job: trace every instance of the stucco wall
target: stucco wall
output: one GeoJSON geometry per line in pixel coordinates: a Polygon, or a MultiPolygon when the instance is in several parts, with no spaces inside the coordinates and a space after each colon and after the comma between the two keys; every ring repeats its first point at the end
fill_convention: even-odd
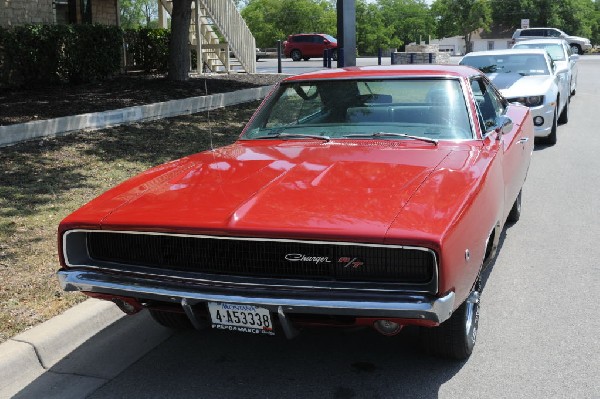
{"type": "Polygon", "coordinates": [[[0,26],[5,27],[26,24],[54,24],[54,12],[52,6],[53,0],[0,0],[0,26]]]}

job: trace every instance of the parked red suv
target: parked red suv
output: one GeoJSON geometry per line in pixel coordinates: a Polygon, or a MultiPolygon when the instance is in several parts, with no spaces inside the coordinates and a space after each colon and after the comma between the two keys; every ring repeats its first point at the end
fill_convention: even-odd
{"type": "Polygon", "coordinates": [[[285,57],[292,58],[294,62],[303,59],[306,61],[313,57],[322,57],[325,49],[332,49],[332,56],[333,60],[337,60],[337,40],[333,37],[326,34],[313,33],[309,34],[296,34],[288,36],[288,40],[284,42],[284,53],[285,57]]]}

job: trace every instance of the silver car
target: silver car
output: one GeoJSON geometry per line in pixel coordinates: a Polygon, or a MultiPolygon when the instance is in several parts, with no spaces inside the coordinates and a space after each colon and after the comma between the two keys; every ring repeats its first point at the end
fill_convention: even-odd
{"type": "Polygon", "coordinates": [[[527,40],[519,42],[512,47],[515,49],[532,49],[534,48],[543,49],[547,51],[557,67],[559,74],[564,74],[566,79],[570,82],[571,95],[575,95],[577,86],[578,67],[577,62],[580,55],[572,53],[570,46],[564,39],[538,39],[536,40],[527,40]]]}
{"type": "Polygon", "coordinates": [[[464,56],[460,62],[461,65],[467,65],[479,69],[484,72],[504,97],[511,102],[518,102],[530,107],[534,123],[536,137],[544,137],[547,144],[555,144],[557,140],[557,123],[566,123],[568,119],[570,90],[569,82],[564,75],[558,73],[558,68],[545,50],[537,49],[511,49],[505,50],[473,52],[464,56]]]}

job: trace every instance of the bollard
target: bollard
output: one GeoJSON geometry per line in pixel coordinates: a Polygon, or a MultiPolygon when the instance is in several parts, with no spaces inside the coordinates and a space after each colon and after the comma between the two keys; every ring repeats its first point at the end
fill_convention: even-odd
{"type": "Polygon", "coordinates": [[[323,67],[326,68],[328,67],[328,61],[329,51],[328,49],[324,49],[323,52],[323,67]]]}
{"type": "Polygon", "coordinates": [[[281,44],[281,40],[277,40],[277,57],[278,63],[277,61],[278,69],[278,73],[281,74],[282,72],[282,63],[281,44]]]}
{"type": "Polygon", "coordinates": [[[378,65],[381,66],[382,64],[382,50],[380,47],[378,50],[378,65]]]}

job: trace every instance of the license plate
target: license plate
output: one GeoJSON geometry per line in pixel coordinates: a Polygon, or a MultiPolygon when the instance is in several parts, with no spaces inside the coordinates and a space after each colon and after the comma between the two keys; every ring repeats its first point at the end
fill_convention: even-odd
{"type": "Polygon", "coordinates": [[[208,302],[208,308],[211,316],[212,328],[224,330],[237,331],[258,334],[265,334],[274,335],[273,327],[268,309],[251,305],[224,303],[208,302]]]}

